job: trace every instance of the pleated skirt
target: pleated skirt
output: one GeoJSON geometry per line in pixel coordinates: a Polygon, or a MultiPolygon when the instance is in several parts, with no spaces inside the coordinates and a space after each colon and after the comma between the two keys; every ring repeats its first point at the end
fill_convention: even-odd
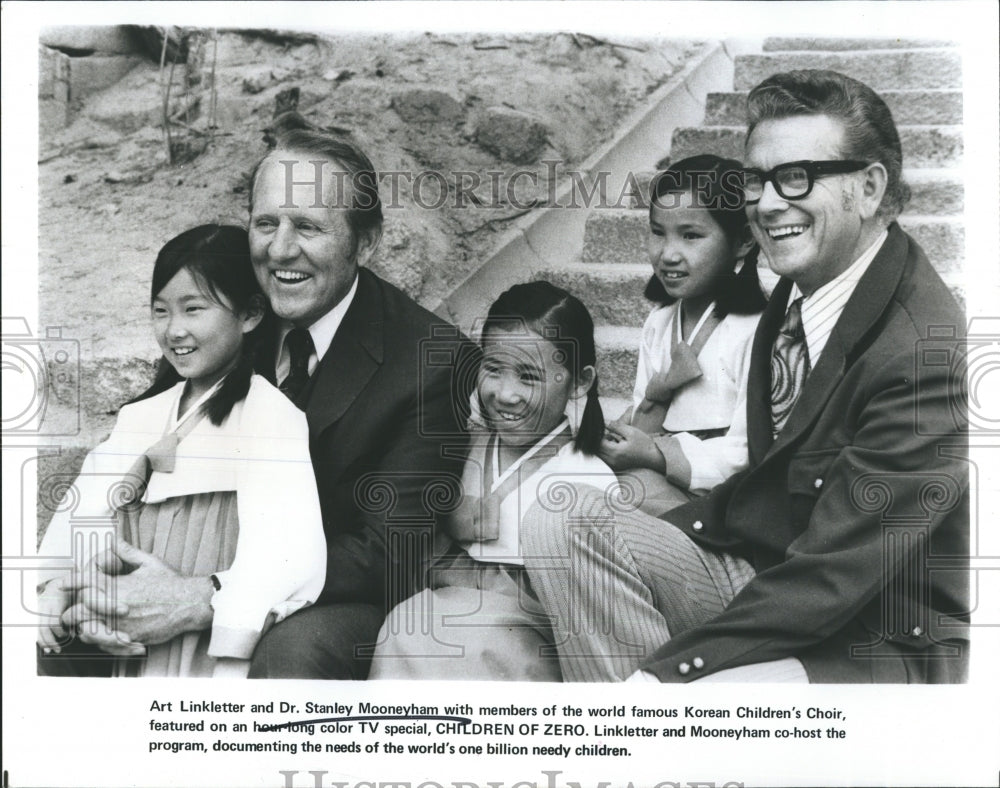
{"type": "MultiPolygon", "coordinates": [[[[223,491],[177,497],[119,512],[118,527],[120,537],[142,550],[153,554],[184,576],[205,576],[227,570],[234,560],[239,532],[236,491],[223,491]]],[[[215,660],[207,655],[212,630],[184,633],[167,642],[148,646],[146,658],[121,658],[116,665],[115,676],[168,676],[207,677],[213,674],[215,660]]]]}

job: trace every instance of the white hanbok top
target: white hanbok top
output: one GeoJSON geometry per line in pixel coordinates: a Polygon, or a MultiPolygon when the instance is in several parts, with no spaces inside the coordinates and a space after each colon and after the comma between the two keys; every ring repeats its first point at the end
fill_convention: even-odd
{"type": "MultiPolygon", "coordinates": [[[[746,406],[747,384],[753,337],[760,318],[760,313],[751,315],[727,315],[708,338],[697,357],[703,376],[682,387],[674,394],[663,423],[663,430],[675,435],[691,467],[691,492],[706,492],[735,473],[747,467],[746,406]],[[701,440],[691,432],[728,429],[725,435],[701,440]]],[[[643,326],[636,382],[633,395],[634,408],[643,400],[647,385],[652,375],[670,369],[672,331],[676,330],[680,301],[653,310],[643,326]]]]}
{"type": "MultiPolygon", "coordinates": [[[[524,565],[520,547],[520,528],[526,513],[534,503],[560,510],[573,500],[575,485],[588,485],[602,490],[617,489],[617,476],[600,458],[577,452],[571,440],[531,475],[524,479],[500,501],[499,538],[486,541],[461,542],[461,546],[477,561],[524,565]]],[[[479,481],[484,468],[492,468],[494,476],[489,482],[490,492],[494,491],[510,477],[518,474],[521,466],[567,428],[568,421],[563,421],[550,433],[533,446],[527,453],[501,473],[497,456],[490,462],[484,462],[483,452],[492,450],[498,452],[497,441],[489,441],[485,435],[479,440],[475,439],[463,476],[463,485],[470,494],[477,495],[482,488],[479,481]]]]}
{"type": "MultiPolygon", "coordinates": [[[[215,426],[204,416],[178,444],[173,472],[152,471],[141,502],[153,505],[173,498],[234,490],[240,527],[231,568],[216,573],[222,586],[211,599],[214,614],[209,655],[248,658],[270,613],[279,620],[316,600],[325,582],[326,547],[316,483],[310,459],[307,417],[263,377],[253,375],[247,397],[236,404],[221,425],[215,426]]],[[[43,563],[38,576],[40,583],[82,566],[107,545],[115,531],[116,509],[128,503],[116,492],[129,485],[128,474],[137,459],[196,410],[198,402],[184,414],[177,414],[185,383],[181,382],[165,392],[122,408],[110,436],[89,453],[69,495],[69,503],[54,515],[38,551],[43,563]]]]}

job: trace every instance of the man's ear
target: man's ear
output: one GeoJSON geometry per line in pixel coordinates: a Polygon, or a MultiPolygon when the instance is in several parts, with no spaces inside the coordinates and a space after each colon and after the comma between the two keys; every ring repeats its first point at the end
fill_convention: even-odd
{"type": "Polygon", "coordinates": [[[381,230],[372,230],[372,231],[359,235],[355,257],[355,261],[358,266],[365,266],[376,250],[381,240],[381,230]]]}
{"type": "Polygon", "coordinates": [[[251,297],[243,316],[242,333],[247,334],[254,330],[261,322],[265,314],[266,304],[263,294],[258,294],[251,297]]]}
{"type": "Polygon", "coordinates": [[[570,395],[571,399],[578,399],[587,395],[596,378],[596,371],[593,365],[588,365],[582,369],[575,383],[572,391],[570,395]]]}
{"type": "Polygon", "coordinates": [[[888,175],[886,168],[881,162],[873,162],[863,172],[862,189],[859,204],[860,214],[863,219],[869,219],[875,216],[880,206],[887,187],[888,175]]]}
{"type": "Polygon", "coordinates": [[[747,223],[742,229],[740,238],[734,254],[735,260],[740,260],[746,257],[752,248],[755,242],[750,226],[747,223]]]}

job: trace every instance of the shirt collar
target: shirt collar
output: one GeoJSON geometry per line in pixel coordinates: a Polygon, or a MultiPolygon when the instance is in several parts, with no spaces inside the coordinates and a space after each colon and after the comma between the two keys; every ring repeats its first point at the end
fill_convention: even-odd
{"type": "MultiPolygon", "coordinates": [[[[356,275],[349,291],[341,301],[329,311],[314,322],[308,329],[314,345],[314,352],[310,358],[308,371],[310,375],[314,372],[315,368],[327,352],[344,318],[356,295],[359,279],[356,275]]],[[[285,339],[292,329],[292,324],[286,322],[280,331],[279,355],[276,367],[277,375],[277,380],[281,381],[287,375],[290,368],[290,361],[285,339]]]]}
{"type": "Polygon", "coordinates": [[[346,295],[336,306],[310,326],[309,331],[313,341],[318,361],[322,359],[328,350],[345,315],[354,299],[358,285],[358,278],[356,274],[350,289],[346,295]]]}
{"type": "Polygon", "coordinates": [[[488,481],[492,484],[491,491],[495,490],[501,483],[514,473],[532,457],[538,453],[542,448],[550,443],[565,431],[569,426],[569,418],[565,418],[549,433],[536,443],[506,469],[503,473],[499,473],[499,440],[492,441],[493,461],[493,468],[496,478],[488,481]]]}
{"type": "MultiPolygon", "coordinates": [[[[859,281],[864,275],[888,236],[887,230],[883,230],[874,242],[842,273],[804,298],[802,302],[801,312],[803,328],[811,366],[815,366],[837,322],[859,281]]],[[[788,302],[789,306],[803,294],[796,283],[792,288],[788,302]]]]}

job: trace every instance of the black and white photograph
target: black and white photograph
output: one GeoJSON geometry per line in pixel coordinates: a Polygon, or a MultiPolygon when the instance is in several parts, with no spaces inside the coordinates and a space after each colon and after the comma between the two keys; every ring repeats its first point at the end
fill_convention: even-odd
{"type": "Polygon", "coordinates": [[[1000,774],[1000,574],[998,417],[1000,338],[998,8],[986,2],[435,2],[362,3],[7,3],[3,13],[3,652],[4,786],[513,786],[992,785],[1000,774]]]}

